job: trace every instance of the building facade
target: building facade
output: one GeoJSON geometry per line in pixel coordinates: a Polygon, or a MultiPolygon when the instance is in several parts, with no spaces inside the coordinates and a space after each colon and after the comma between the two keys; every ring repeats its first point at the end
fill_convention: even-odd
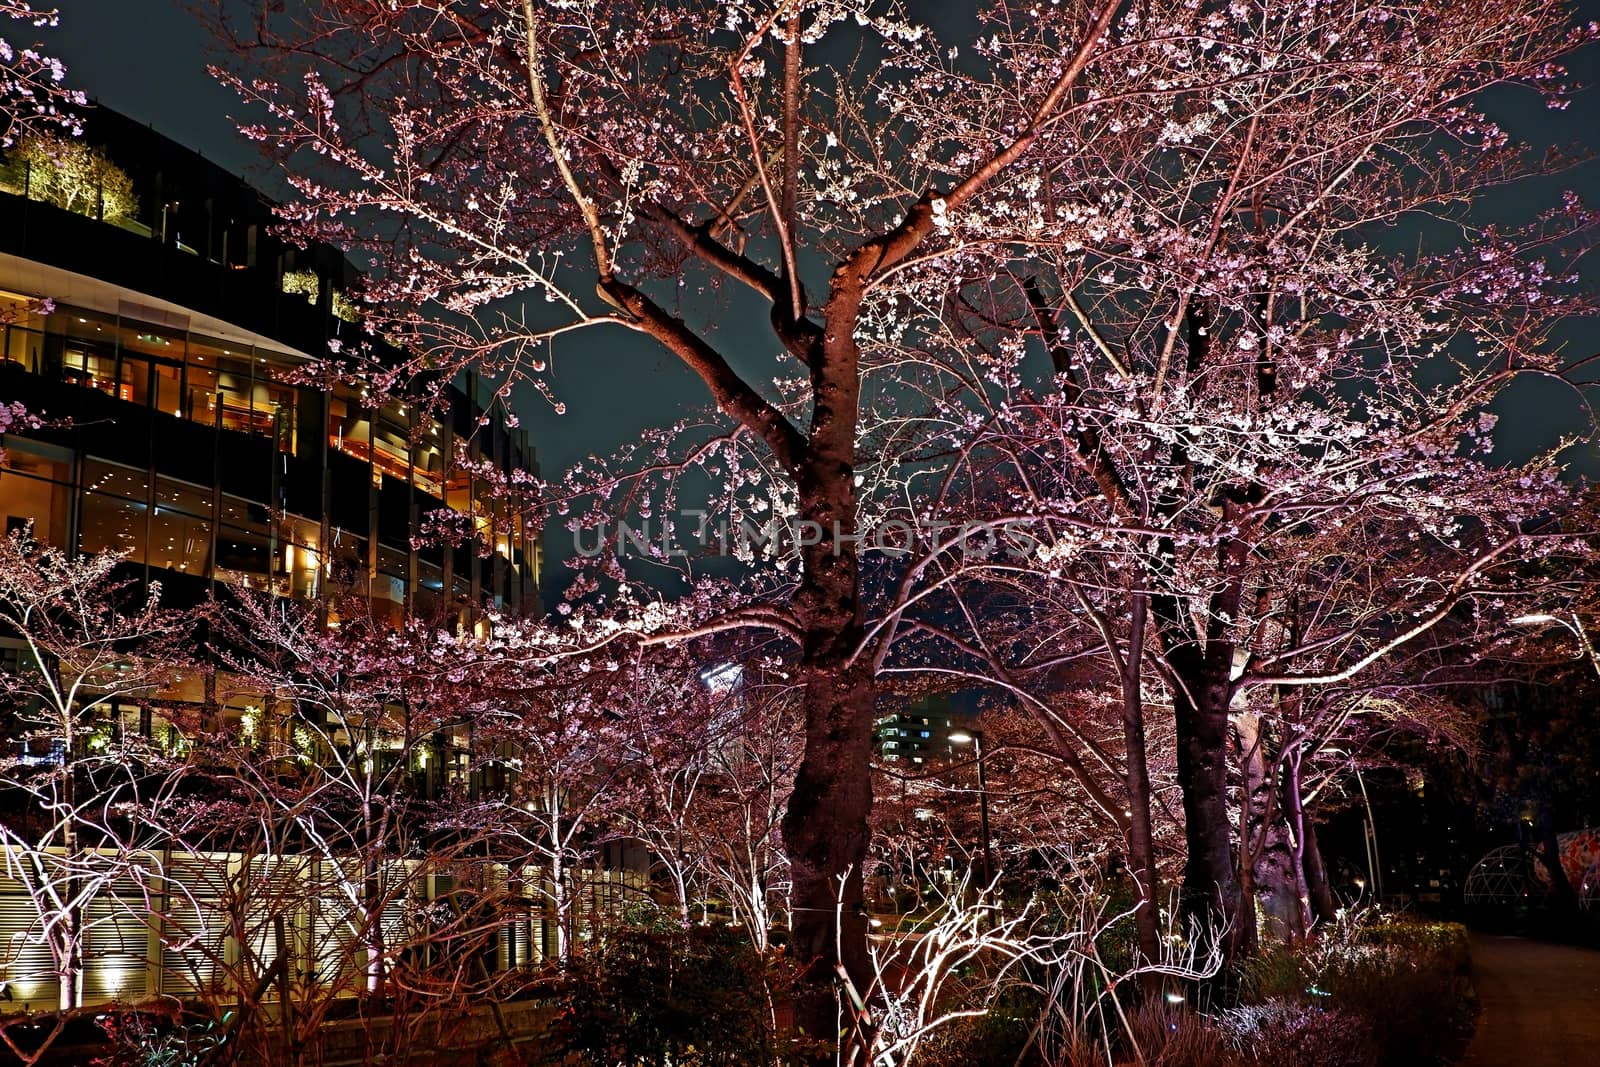
{"type": "Polygon", "coordinates": [[[957,724],[960,717],[946,696],[932,695],[920,699],[898,710],[881,714],[876,719],[874,730],[875,745],[880,758],[890,762],[903,760],[914,764],[949,759],[954,751],[950,737],[952,732],[960,728],[957,724]]]}
{"type": "MultiPolygon", "coordinates": [[[[449,625],[480,626],[489,610],[522,617],[539,614],[539,529],[492,494],[474,470],[534,471],[533,449],[470,376],[448,385],[441,402],[376,401],[354,386],[312,382],[301,375],[318,357],[365,342],[383,359],[386,345],[362,333],[355,304],[356,270],[333,248],[294,249],[274,236],[271,205],[249,185],[173,142],[112,112],[96,108],[57,173],[41,161],[66,150],[18,151],[0,163],[0,404],[19,403],[46,425],[0,437],[0,513],[6,528],[79,553],[118,552],[130,577],[162,583],[164,602],[183,606],[233,586],[318,604],[330,626],[355,602],[390,623],[417,615],[449,625]],[[421,536],[430,512],[454,512],[451,529],[470,531],[473,542],[448,548],[421,536]]],[[[0,995],[34,1009],[165,994],[244,996],[271,955],[239,924],[274,911],[260,894],[232,900],[222,892],[255,866],[292,864],[298,881],[278,907],[296,982],[345,994],[361,988],[347,973],[363,952],[355,923],[329,903],[351,889],[343,858],[147,851],[136,855],[34,845],[12,832],[0,850],[0,995]],[[114,868],[76,910],[77,961],[50,949],[61,919],[32,875],[55,862],[114,868]]],[[[523,885],[481,946],[490,969],[527,967],[549,952],[548,916],[526,898],[540,876],[531,869],[495,877],[523,885]]],[[[222,682],[218,671],[162,695],[158,703],[196,705],[249,744],[267,730],[275,698],[222,682]]],[[[472,760],[469,723],[444,729],[401,786],[429,796],[452,787],[478,794],[495,786],[472,760]]],[[[432,858],[396,865],[393,923],[449,894],[453,873],[432,858]]],[[[624,881],[636,895],[644,881],[613,857],[599,856],[574,884],[593,893],[574,912],[588,917],[613,908],[624,881]]],[[[129,701],[100,708],[96,728],[165,737],[148,707],[129,701]]],[[[316,723],[330,750],[357,744],[328,723],[316,723]]],[[[19,643],[0,633],[2,665],[17,668],[19,643]]],[[[60,748],[32,761],[65,766],[60,748]]]]}
{"type": "Polygon", "coordinates": [[[103,156],[97,181],[116,195],[90,191],[66,200],[34,165],[13,161],[0,170],[0,398],[66,424],[5,438],[0,510],[9,530],[31,523],[38,538],[83,552],[118,551],[180,599],[201,596],[215,582],[314,600],[334,581],[357,588],[380,614],[468,615],[485,606],[519,615],[538,613],[539,530],[489,495],[465,468],[487,461],[505,472],[535,468],[526,433],[511,430],[471,379],[452,385],[445,405],[375,401],[342,383],[327,389],[295,379],[294,372],[332,349],[373,341],[355,323],[355,269],[332,248],[294,249],[273,236],[271,206],[251,187],[197,155],[117,114],[97,108],[86,123],[84,145],[103,156]],[[419,544],[416,536],[425,515],[445,508],[467,515],[484,551],[419,544]]]}

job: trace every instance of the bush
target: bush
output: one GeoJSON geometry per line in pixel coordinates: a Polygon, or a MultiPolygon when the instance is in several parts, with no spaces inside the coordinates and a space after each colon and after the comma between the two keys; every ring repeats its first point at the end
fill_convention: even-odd
{"type": "Polygon", "coordinates": [[[962,1007],[987,1007],[983,1014],[960,1017],[938,1028],[920,1045],[914,1060],[917,1067],[1037,1067],[1042,1061],[1037,1036],[1041,1014],[1046,1008],[1042,994],[1034,987],[1019,984],[1007,988],[986,1004],[976,1002],[962,1007]]]}
{"type": "Polygon", "coordinates": [[[1229,1037],[1240,1063],[1253,1067],[1301,1067],[1310,1063],[1325,1067],[1371,1067],[1378,1062],[1378,1051],[1371,1027],[1365,1020],[1350,1012],[1275,997],[1256,1005],[1243,1006],[1223,1012],[1217,1027],[1229,1037]]]}
{"type": "Polygon", "coordinates": [[[1136,1062],[1139,1067],[1241,1067],[1244,1062],[1237,1057],[1227,1034],[1209,1017],[1194,1013],[1185,1006],[1172,1004],[1159,1000],[1149,1000],[1135,1007],[1129,1014],[1129,1030],[1141,1056],[1136,1062]]]}
{"type": "Polygon", "coordinates": [[[557,999],[561,1011],[555,1032],[568,1052],[579,1053],[591,1067],[665,1067],[733,1067],[770,1062],[778,1049],[772,1015],[771,968],[743,935],[723,926],[686,928],[630,927],[615,931],[570,966],[561,981],[557,999]]]}
{"type": "Polygon", "coordinates": [[[1377,923],[1352,922],[1335,928],[1316,941],[1300,947],[1278,947],[1249,962],[1244,973],[1245,1001],[1258,1007],[1272,1006],[1280,1013],[1295,1005],[1323,1010],[1360,1021],[1368,1031],[1378,1064],[1417,1065],[1447,1061],[1465,1045],[1477,1007],[1471,985],[1466,929],[1456,924],[1385,921],[1377,923]]]}

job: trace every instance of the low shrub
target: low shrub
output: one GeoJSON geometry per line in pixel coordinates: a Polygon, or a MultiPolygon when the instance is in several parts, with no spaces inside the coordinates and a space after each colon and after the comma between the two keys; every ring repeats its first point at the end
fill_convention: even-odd
{"type": "Polygon", "coordinates": [[[1253,959],[1245,968],[1243,986],[1245,1007],[1300,1005],[1359,1020],[1368,1031],[1378,1064],[1410,1066],[1446,1062],[1459,1052],[1469,1034],[1476,1010],[1465,929],[1457,924],[1388,921],[1347,923],[1302,946],[1274,948],[1253,959]]]}
{"type": "Polygon", "coordinates": [[[971,1005],[987,1009],[981,1014],[960,1017],[937,1028],[919,1047],[914,1061],[917,1067],[1038,1067],[1043,1063],[1038,1028],[1046,1007],[1043,996],[1034,988],[1019,985],[1008,988],[988,1003],[971,1005]]]}
{"type": "Polygon", "coordinates": [[[1174,1005],[1158,1000],[1149,1000],[1132,1009],[1128,1014],[1129,1052],[1137,1057],[1133,1062],[1140,1067],[1243,1067],[1244,1061],[1238,1058],[1228,1036],[1212,1018],[1192,1012],[1185,1005],[1174,1005]]]}
{"type": "Polygon", "coordinates": [[[772,1062],[777,1052],[771,992],[772,968],[740,932],[723,926],[668,927],[659,925],[618,929],[571,964],[560,981],[556,999],[560,1010],[555,1035],[567,1052],[579,1054],[590,1067],[735,1067],[772,1062]]]}
{"type": "Polygon", "coordinates": [[[1376,1038],[1368,1021],[1351,1012],[1282,998],[1272,998],[1261,1003],[1227,1010],[1217,1020],[1218,1029],[1227,1035],[1238,1062],[1249,1067],[1302,1067],[1311,1063],[1324,1067],[1372,1067],[1380,1061],[1376,1038]]]}

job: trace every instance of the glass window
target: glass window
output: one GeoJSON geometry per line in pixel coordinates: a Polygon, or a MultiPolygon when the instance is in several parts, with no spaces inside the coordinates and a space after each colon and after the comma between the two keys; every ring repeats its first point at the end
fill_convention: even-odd
{"type": "Polygon", "coordinates": [[[288,515],[279,520],[279,548],[281,559],[276,590],[279,594],[305,600],[314,599],[319,593],[323,569],[321,554],[319,550],[321,524],[309,519],[288,515]]]}
{"type": "Polygon", "coordinates": [[[71,456],[66,450],[12,436],[7,439],[3,461],[4,476],[0,476],[0,512],[4,517],[6,534],[31,524],[33,538],[57,546],[66,545],[71,497],[71,456]]]}
{"type": "Polygon", "coordinates": [[[36,300],[20,294],[0,290],[0,322],[6,323],[4,350],[0,358],[20,364],[35,372],[40,369],[40,354],[46,322],[45,317],[35,313],[36,300]]]}
{"type": "Polygon", "coordinates": [[[218,374],[216,368],[202,363],[190,363],[186,369],[187,381],[186,389],[187,395],[183,413],[186,418],[210,426],[219,425],[219,405],[218,374]]]}
{"type": "Polygon", "coordinates": [[[120,363],[120,375],[115,394],[119,399],[143,405],[148,405],[150,394],[149,376],[150,368],[148,361],[124,354],[120,363]]]}
{"type": "Polygon", "coordinates": [[[104,346],[114,351],[117,341],[117,328],[115,318],[86,310],[58,306],[57,310],[50,315],[42,327],[49,332],[71,339],[104,346]]]}
{"type": "Polygon", "coordinates": [[[36,299],[22,294],[0,290],[0,321],[43,330],[45,319],[34,311],[37,303],[36,299]]]}
{"type": "Polygon", "coordinates": [[[414,604],[417,614],[431,618],[441,611],[444,601],[443,571],[440,566],[419,558],[417,567],[418,579],[414,604]]]}
{"type": "Polygon", "coordinates": [[[271,571],[270,534],[265,506],[224,494],[217,534],[215,577],[221,581],[267,591],[271,571]]]}
{"type": "Polygon", "coordinates": [[[157,486],[157,503],[152,518],[150,549],[150,562],[154,565],[204,576],[209,572],[212,509],[210,490],[167,478],[159,478],[157,486]]]}
{"type": "Polygon", "coordinates": [[[117,495],[143,503],[146,497],[147,484],[145,471],[139,469],[98,459],[91,458],[86,461],[84,469],[84,483],[87,490],[117,495]]]}
{"type": "Polygon", "coordinates": [[[409,410],[406,405],[391,403],[381,409],[373,439],[373,463],[379,470],[403,481],[409,479],[410,429],[409,410]]]}
{"type": "Polygon", "coordinates": [[[340,388],[328,398],[328,435],[331,444],[337,449],[362,460],[368,460],[369,454],[371,428],[367,413],[354,395],[344,388],[340,388]]]}
{"type": "Polygon", "coordinates": [[[445,464],[444,460],[442,424],[437,419],[429,418],[426,433],[422,434],[413,449],[415,483],[418,488],[443,502],[445,496],[444,479],[445,464]]]}
{"type": "Polygon", "coordinates": [[[68,339],[65,343],[62,352],[62,377],[69,383],[96,389],[114,395],[120,395],[117,380],[117,368],[115,354],[109,345],[97,347],[68,339]]]}
{"type": "Polygon", "coordinates": [[[470,512],[473,519],[473,528],[479,544],[493,550],[495,545],[494,512],[495,503],[490,496],[487,485],[483,482],[473,481],[470,512]]]}
{"type": "Polygon", "coordinates": [[[123,320],[118,330],[118,339],[122,352],[163,359],[179,363],[183,362],[185,357],[185,338],[184,333],[130,320],[123,320]]]}
{"type": "Polygon", "coordinates": [[[146,476],[143,471],[91,458],[85,463],[80,550],[87,553],[115,552],[124,553],[130,562],[145,563],[147,528],[146,476]]]}
{"type": "Polygon", "coordinates": [[[463,513],[469,513],[471,506],[471,478],[467,473],[458,469],[452,469],[446,484],[446,504],[452,510],[463,513]]]}
{"type": "Polygon", "coordinates": [[[249,346],[238,343],[215,339],[197,334],[191,334],[188,341],[187,351],[187,362],[192,366],[208,367],[214,370],[224,358],[250,354],[249,346]]]}
{"type": "Polygon", "coordinates": [[[236,354],[218,358],[217,381],[218,399],[222,408],[220,417],[222,428],[249,433],[268,433],[271,429],[270,416],[263,413],[263,421],[259,421],[252,409],[252,386],[253,368],[250,357],[236,354]]]}
{"type": "Polygon", "coordinates": [[[399,625],[403,618],[404,613],[409,565],[409,554],[405,551],[380,544],[378,550],[378,576],[374,584],[372,597],[376,614],[386,616],[393,625],[399,625]]]}
{"type": "Polygon", "coordinates": [[[43,368],[41,356],[44,342],[44,334],[40,331],[17,325],[6,327],[4,358],[8,361],[20,364],[31,371],[40,372],[43,368]]]}
{"type": "Polygon", "coordinates": [[[295,449],[295,408],[296,394],[293,388],[275,381],[265,380],[261,376],[266,369],[258,364],[253,406],[257,423],[265,427],[265,431],[273,436],[280,451],[293,453],[295,449]]]}
{"type": "Polygon", "coordinates": [[[182,383],[183,367],[178,364],[157,361],[154,365],[154,397],[156,409],[168,415],[180,416],[182,408],[182,383]]]}
{"type": "Polygon", "coordinates": [[[330,537],[330,545],[325,558],[325,576],[339,589],[357,595],[366,595],[368,588],[369,567],[366,538],[335,528],[330,537]]]}

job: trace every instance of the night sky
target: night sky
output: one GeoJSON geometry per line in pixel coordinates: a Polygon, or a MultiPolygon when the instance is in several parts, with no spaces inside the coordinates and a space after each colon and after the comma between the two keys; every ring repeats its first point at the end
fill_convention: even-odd
{"type": "MultiPolygon", "coordinates": [[[[185,9],[185,0],[56,0],[63,18],[59,30],[43,32],[48,48],[68,65],[69,82],[96,99],[205,154],[269,192],[283,188],[251,145],[239,138],[228,116],[241,110],[236,98],[209,78],[204,69],[210,38],[185,9]]],[[[524,424],[529,427],[546,473],[556,473],[584,455],[637,439],[641,428],[666,423],[707,401],[698,381],[638,336],[618,330],[576,339],[554,353],[555,386],[570,414],[558,418],[539,400],[526,405],[524,424]]],[[[1600,91],[1590,88],[1565,112],[1547,111],[1527,94],[1493,102],[1496,114],[1516,136],[1537,145],[1576,143],[1600,151],[1600,91]]],[[[1579,426],[1579,399],[1570,390],[1530,384],[1522,389],[1501,425],[1504,451],[1518,455],[1555,430],[1579,426]]],[[[777,354],[762,311],[752,307],[753,330],[741,332],[734,314],[714,339],[736,365],[770,379],[761,366],[777,354]]],[[[1600,164],[1592,162],[1534,190],[1523,186],[1505,206],[1521,218],[1532,202],[1555,203],[1560,187],[1576,188],[1591,205],[1600,204],[1600,164]]],[[[1588,324],[1573,331],[1569,339],[1574,357],[1600,352],[1600,332],[1588,324]]],[[[936,28],[971,17],[965,4],[926,4],[936,28]]],[[[1592,52],[1575,62],[1582,81],[1592,83],[1600,76],[1600,58],[1592,52]]],[[[1600,473],[1600,450],[1589,444],[1581,466],[1600,473]]],[[[1587,0],[1578,7],[1584,18],[1600,19],[1600,0],[1587,0]]],[[[1487,203],[1484,212],[1498,214],[1502,205],[1487,203]]],[[[1600,272],[1590,263],[1589,277],[1600,281],[1600,272]]]]}

